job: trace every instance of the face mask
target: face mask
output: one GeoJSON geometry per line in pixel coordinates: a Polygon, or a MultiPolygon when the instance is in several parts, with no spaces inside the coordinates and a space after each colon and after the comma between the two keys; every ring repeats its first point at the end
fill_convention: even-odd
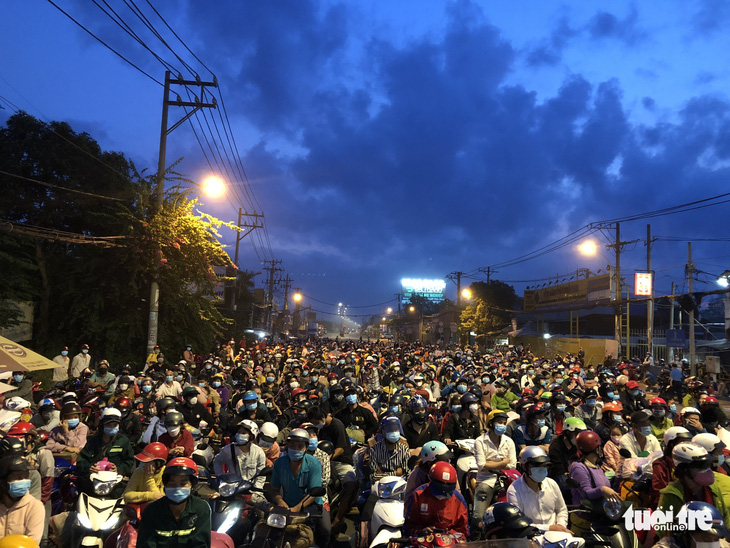
{"type": "Polygon", "coordinates": [[[397,443],[400,438],[400,433],[398,432],[386,432],[385,434],[385,438],[388,442],[393,443],[397,443]]]}
{"type": "Polygon", "coordinates": [[[268,442],[263,440],[259,440],[258,445],[263,449],[267,449],[271,448],[273,444],[272,442],[268,442]]]}
{"type": "Polygon", "coordinates": [[[29,491],[31,484],[31,479],[23,479],[25,480],[20,480],[8,482],[9,490],[9,497],[17,499],[22,498],[29,491]]]}
{"type": "Polygon", "coordinates": [[[165,495],[172,503],[178,504],[184,501],[190,497],[191,493],[191,487],[165,487],[165,495]]]}
{"type": "Polygon", "coordinates": [[[539,428],[545,427],[546,421],[545,419],[537,419],[536,423],[539,428]]]}
{"type": "Polygon", "coordinates": [[[709,486],[713,484],[715,480],[714,472],[711,469],[707,469],[694,474],[693,479],[695,482],[702,486],[709,486]]]}
{"type": "Polygon", "coordinates": [[[213,365],[218,366],[220,364],[219,360],[214,360],[213,363],[213,365]]]}
{"type": "Polygon", "coordinates": [[[637,396],[639,393],[639,391],[634,389],[635,390],[630,390],[629,393],[632,396],[637,396]]]}
{"type": "Polygon", "coordinates": [[[129,388],[128,384],[120,384],[119,387],[120,391],[125,391],[129,388]]]}
{"type": "Polygon", "coordinates": [[[654,417],[659,418],[663,418],[665,415],[665,410],[661,409],[656,409],[651,411],[654,417]]]}
{"type": "Polygon", "coordinates": [[[494,432],[499,436],[503,435],[506,431],[506,425],[504,424],[498,424],[494,425],[494,432]]]}
{"type": "Polygon", "coordinates": [[[676,413],[677,409],[677,408],[675,404],[671,404],[669,407],[670,412],[672,413],[676,413]]]}
{"type": "Polygon", "coordinates": [[[419,424],[423,424],[425,422],[426,418],[426,413],[424,412],[420,412],[412,415],[412,417],[415,422],[419,424]]]}
{"type": "Polygon", "coordinates": [[[317,449],[318,445],[318,439],[319,438],[315,437],[314,438],[310,438],[308,445],[308,451],[312,451],[313,452],[317,449]]]}
{"type": "Polygon", "coordinates": [[[466,392],[467,390],[467,386],[462,384],[456,386],[456,388],[458,393],[462,394],[466,392]]]}
{"type": "Polygon", "coordinates": [[[358,400],[357,399],[357,395],[355,394],[349,394],[345,398],[348,404],[356,404],[358,400]]]}
{"type": "Polygon", "coordinates": [[[489,377],[483,377],[482,379],[482,383],[484,384],[488,384],[490,380],[489,377]]]}
{"type": "Polygon", "coordinates": [[[80,421],[80,419],[69,419],[68,421],[68,425],[70,429],[73,429],[77,427],[80,421]]]}
{"type": "Polygon", "coordinates": [[[167,432],[172,438],[176,438],[179,434],[181,429],[181,427],[177,426],[179,427],[167,427],[167,432]]]}
{"type": "Polygon", "coordinates": [[[176,378],[177,381],[181,381],[183,380],[183,376],[181,375],[177,375],[176,378]]]}
{"type": "Polygon", "coordinates": [[[534,481],[538,483],[542,482],[547,478],[548,471],[547,467],[533,467],[530,471],[530,478],[534,481]]]}
{"type": "Polygon", "coordinates": [[[397,406],[392,406],[389,408],[389,412],[395,414],[399,414],[400,412],[400,406],[395,405],[397,406]]]}
{"type": "Polygon", "coordinates": [[[619,414],[614,414],[613,417],[614,422],[619,423],[623,422],[622,416],[619,414]]]}
{"type": "Polygon", "coordinates": [[[82,352],[84,354],[88,354],[89,350],[88,352],[88,349],[83,349],[82,352]]]}
{"type": "Polygon", "coordinates": [[[346,372],[345,375],[346,378],[352,378],[352,376],[353,376],[351,372],[346,372]]]}
{"type": "Polygon", "coordinates": [[[295,461],[299,461],[303,459],[305,452],[306,451],[300,450],[296,450],[288,449],[287,453],[290,459],[291,460],[295,461]]]}
{"type": "Polygon", "coordinates": [[[173,376],[169,375],[167,376],[166,377],[166,382],[170,383],[171,382],[173,381],[173,376]]]}
{"type": "Polygon", "coordinates": [[[339,360],[339,362],[338,362],[340,365],[345,364],[345,360],[343,359],[344,360],[339,360]]]}
{"type": "Polygon", "coordinates": [[[68,355],[68,351],[62,351],[61,353],[62,357],[63,355],[64,357],[68,355]]]}
{"type": "Polygon", "coordinates": [[[586,399],[586,404],[590,407],[595,407],[596,403],[596,399],[588,399],[587,401],[586,399]]]}
{"type": "Polygon", "coordinates": [[[644,426],[640,428],[640,432],[643,436],[647,437],[647,436],[651,435],[652,431],[651,426],[644,426]]]}
{"type": "Polygon", "coordinates": [[[564,412],[566,408],[566,405],[560,404],[556,406],[557,411],[562,412],[564,412]]]}
{"type": "Polygon", "coordinates": [[[187,400],[188,402],[191,406],[195,406],[197,404],[198,400],[198,398],[196,397],[192,397],[187,400]]]}
{"type": "Polygon", "coordinates": [[[162,364],[164,362],[164,358],[158,358],[158,363],[162,364]]]}
{"type": "Polygon", "coordinates": [[[216,388],[220,387],[221,386],[221,382],[217,381],[214,381],[212,384],[213,387],[216,388]]]}
{"type": "Polygon", "coordinates": [[[457,413],[461,411],[462,410],[462,406],[460,405],[452,405],[451,408],[452,412],[457,413]]]}
{"type": "Polygon", "coordinates": [[[112,437],[119,433],[119,427],[104,427],[104,433],[108,436],[112,437]]]}
{"type": "Polygon", "coordinates": [[[237,433],[234,438],[235,440],[235,444],[238,445],[245,445],[249,443],[249,436],[250,435],[246,434],[237,433]]]}
{"type": "Polygon", "coordinates": [[[147,393],[151,392],[152,388],[153,387],[149,385],[145,385],[143,386],[142,387],[142,391],[146,393],[147,393]]]}
{"type": "Polygon", "coordinates": [[[206,385],[206,383],[204,382],[200,382],[199,384],[199,388],[200,387],[204,388],[206,385]]]}
{"type": "Polygon", "coordinates": [[[256,402],[252,403],[249,403],[245,404],[246,409],[250,411],[256,410],[258,406],[258,403],[256,402]]]}
{"type": "Polygon", "coordinates": [[[618,446],[621,438],[621,436],[613,436],[612,435],[611,440],[614,444],[618,446]]]}
{"type": "Polygon", "coordinates": [[[289,385],[291,389],[295,389],[299,387],[299,383],[295,381],[294,382],[290,382],[290,385],[289,385]]]}
{"type": "Polygon", "coordinates": [[[212,370],[212,364],[208,363],[207,365],[206,363],[206,369],[210,370],[211,368],[212,370]]]}
{"type": "Polygon", "coordinates": [[[531,369],[532,370],[528,370],[528,375],[534,375],[535,371],[531,369]]]}
{"type": "Polygon", "coordinates": [[[18,383],[22,382],[23,378],[24,378],[23,375],[14,375],[13,378],[14,379],[16,383],[18,383]]]}
{"type": "Polygon", "coordinates": [[[302,374],[303,377],[308,377],[309,375],[310,374],[306,371],[305,370],[302,374]]]}
{"type": "Polygon", "coordinates": [[[478,404],[470,404],[468,407],[469,411],[473,414],[477,412],[479,407],[478,404]]]}
{"type": "Polygon", "coordinates": [[[319,377],[317,375],[313,375],[311,378],[312,382],[314,383],[318,382],[319,377]]]}
{"type": "Polygon", "coordinates": [[[191,351],[191,346],[187,346],[186,349],[189,351],[191,351]]]}

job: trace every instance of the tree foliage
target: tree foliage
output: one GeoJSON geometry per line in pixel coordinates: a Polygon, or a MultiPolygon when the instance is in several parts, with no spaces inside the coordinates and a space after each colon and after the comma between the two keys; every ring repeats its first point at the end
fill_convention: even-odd
{"type": "Polygon", "coordinates": [[[496,280],[492,280],[488,282],[475,282],[471,284],[472,301],[462,312],[460,317],[462,336],[474,331],[478,335],[495,332],[502,329],[508,325],[513,314],[512,310],[518,299],[513,287],[503,282],[496,280]]]}

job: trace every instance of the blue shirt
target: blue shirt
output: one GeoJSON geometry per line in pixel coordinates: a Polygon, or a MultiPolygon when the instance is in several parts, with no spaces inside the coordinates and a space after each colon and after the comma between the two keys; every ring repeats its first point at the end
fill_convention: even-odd
{"type": "Polygon", "coordinates": [[[673,381],[677,381],[681,382],[683,379],[683,373],[680,367],[673,367],[671,370],[671,378],[673,381]]]}
{"type": "MultiPolygon", "coordinates": [[[[312,487],[322,487],[322,479],[321,466],[317,458],[305,453],[302,463],[301,469],[296,477],[292,474],[290,467],[290,460],[288,455],[283,455],[276,460],[271,479],[271,486],[276,489],[282,488],[282,496],[287,505],[291,507],[297,505],[312,487]]],[[[315,500],[317,504],[322,505],[323,501],[321,497],[317,497],[315,500]]]]}

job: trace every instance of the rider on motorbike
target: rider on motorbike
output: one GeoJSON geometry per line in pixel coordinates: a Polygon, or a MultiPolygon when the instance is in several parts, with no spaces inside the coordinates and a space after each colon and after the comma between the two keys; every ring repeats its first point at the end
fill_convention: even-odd
{"type": "MultiPolygon", "coordinates": [[[[425,443],[421,449],[419,463],[413,469],[408,478],[406,488],[404,494],[406,505],[416,489],[422,485],[428,482],[428,474],[432,466],[437,462],[449,462],[453,456],[451,452],[445,444],[436,440],[425,443]]],[[[460,488],[457,481],[457,489],[460,493],[460,488]]]]}
{"type": "Polygon", "coordinates": [[[161,442],[154,442],[147,445],[142,452],[134,456],[141,464],[134,470],[123,495],[126,503],[143,503],[161,499],[164,495],[164,490],[162,479],[168,456],[168,449],[161,442]]]}
{"type": "MultiPolygon", "coordinates": [[[[259,432],[258,427],[254,421],[247,419],[243,419],[236,424],[236,433],[232,436],[230,445],[223,447],[213,460],[213,465],[216,475],[227,473],[236,475],[237,479],[253,480],[266,466],[266,457],[263,449],[253,443],[259,432]]],[[[262,476],[256,478],[254,487],[263,488],[266,478],[262,476]]]]}
{"type": "Polygon", "coordinates": [[[130,474],[134,465],[134,453],[127,437],[119,432],[121,414],[118,409],[109,407],[104,409],[102,413],[99,432],[88,440],[88,442],[80,453],[76,464],[79,474],[93,473],[98,471],[98,462],[105,458],[111,463],[111,470],[126,477],[130,474]]]}
{"type": "Polygon", "coordinates": [[[499,502],[487,508],[482,518],[485,539],[489,540],[498,539],[531,538],[539,535],[540,531],[531,525],[532,521],[516,506],[507,502],[499,502]]]}
{"type": "Polygon", "coordinates": [[[43,535],[45,515],[42,503],[30,494],[29,463],[22,457],[15,455],[3,457],[0,461],[0,529],[3,533],[3,536],[20,534],[32,537],[36,542],[40,543],[43,535]]]}
{"type": "Polygon", "coordinates": [[[611,501],[620,501],[619,495],[610,487],[610,483],[603,470],[600,461],[602,457],[601,438],[595,433],[589,429],[578,434],[576,438],[576,446],[580,454],[580,459],[571,463],[569,467],[569,475],[579,486],[572,488],[572,504],[579,505],[583,499],[595,499],[602,497],[611,501]]]}
{"type": "Polygon", "coordinates": [[[56,401],[51,398],[44,398],[39,404],[38,411],[32,418],[30,422],[38,429],[50,432],[54,428],[60,423],[60,412],[58,409],[56,401]]]}
{"type": "Polygon", "coordinates": [[[80,422],[80,418],[82,410],[78,403],[74,402],[70,402],[63,405],[60,416],[61,423],[51,431],[46,447],[54,453],[70,453],[76,455],[80,453],[86,444],[89,430],[87,425],[80,422]]]}

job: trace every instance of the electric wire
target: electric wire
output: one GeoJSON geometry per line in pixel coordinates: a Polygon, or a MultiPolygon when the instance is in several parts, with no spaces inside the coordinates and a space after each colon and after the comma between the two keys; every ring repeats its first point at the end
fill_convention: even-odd
{"type": "MultiPolygon", "coordinates": [[[[375,304],[367,305],[348,305],[344,308],[372,308],[382,306],[393,303],[393,302],[397,302],[398,298],[392,298],[384,302],[375,304]]],[[[339,306],[338,304],[330,303],[323,301],[317,299],[301,292],[300,293],[303,298],[322,304],[335,307],[339,306]]]]}
{"type": "Polygon", "coordinates": [[[34,183],[48,187],[60,190],[103,199],[124,202],[124,199],[101,195],[83,191],[77,189],[65,187],[19,175],[0,170],[0,174],[34,183]]]}

